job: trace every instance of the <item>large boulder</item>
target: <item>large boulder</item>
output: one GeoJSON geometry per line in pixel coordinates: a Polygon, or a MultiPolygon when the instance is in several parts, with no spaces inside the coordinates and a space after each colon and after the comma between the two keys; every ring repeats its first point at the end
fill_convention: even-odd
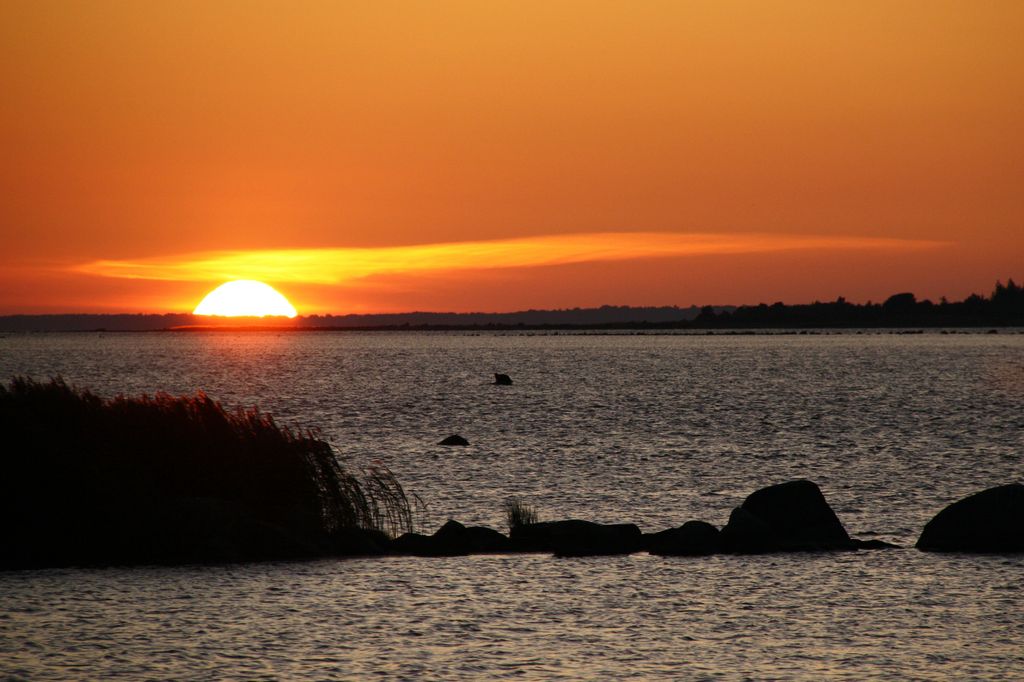
{"type": "Polygon", "coordinates": [[[515,550],[522,551],[549,551],[561,556],[580,556],[622,554],[633,553],[642,549],[642,533],[636,524],[601,524],[579,520],[563,520],[521,525],[511,529],[510,538],[515,550]]]}
{"type": "Polygon", "coordinates": [[[751,494],[740,507],[733,510],[728,523],[722,530],[721,538],[724,551],[740,553],[837,550],[857,549],[855,544],[825,499],[817,485],[808,480],[796,480],[764,488],[751,494]]]}
{"type": "Polygon", "coordinates": [[[1024,551],[1024,484],[1011,484],[984,490],[949,505],[928,522],[916,544],[917,548],[924,551],[947,552],[1007,553],[1024,551]]]}
{"type": "Polygon", "coordinates": [[[644,535],[644,546],[651,554],[667,556],[703,556],[717,553],[721,547],[720,531],[714,526],[702,521],[689,521],[679,527],[644,535]]]}

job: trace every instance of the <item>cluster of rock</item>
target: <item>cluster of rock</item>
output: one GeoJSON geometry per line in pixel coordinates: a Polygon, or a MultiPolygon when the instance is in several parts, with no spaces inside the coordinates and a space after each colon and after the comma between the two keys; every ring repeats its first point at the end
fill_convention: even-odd
{"type": "MultiPolygon", "coordinates": [[[[551,552],[562,557],[633,553],[643,551],[658,555],[703,556],[722,553],[733,554],[881,549],[897,547],[883,541],[851,538],[815,483],[804,479],[761,488],[733,510],[727,524],[720,529],[704,521],[688,521],[681,526],[654,533],[644,533],[634,524],[601,524],[575,519],[522,525],[512,528],[508,536],[487,527],[467,527],[451,519],[431,536],[409,532],[396,539],[375,538],[374,552],[423,556],[448,556],[481,553],[516,552],[551,552]]],[[[946,552],[999,553],[1024,552],[1024,484],[1010,484],[982,491],[948,506],[927,524],[915,546],[921,551],[946,552]]],[[[468,440],[456,433],[439,441],[438,446],[469,446],[468,440]]],[[[513,385],[508,374],[494,373],[496,385],[513,385]]]]}
{"type": "MultiPolygon", "coordinates": [[[[488,553],[544,552],[566,557],[626,554],[644,551],[661,556],[692,556],[883,549],[896,546],[879,540],[852,539],[815,483],[801,479],[760,489],[749,496],[731,514],[727,524],[720,529],[704,521],[688,521],[678,527],[647,534],[634,524],[601,524],[578,519],[519,524],[507,535],[485,526],[468,527],[451,519],[432,535],[406,533],[393,540],[380,531],[341,527],[326,538],[297,535],[251,519],[239,511],[211,505],[182,507],[165,529],[153,529],[161,547],[139,547],[119,553],[106,546],[93,548],[92,553],[72,546],[67,560],[0,561],[0,568],[85,564],[249,561],[282,558],[300,559],[327,556],[457,556],[488,553]]],[[[952,504],[935,516],[925,527],[916,545],[919,550],[940,552],[1003,553],[1024,552],[1024,485],[1014,484],[986,490],[952,504]]]]}
{"type": "MultiPolygon", "coordinates": [[[[654,533],[644,533],[635,524],[602,524],[579,520],[550,521],[517,526],[507,535],[486,527],[468,527],[451,519],[432,535],[407,533],[379,548],[383,553],[420,556],[453,556],[483,553],[548,552],[565,557],[625,554],[643,551],[664,556],[703,556],[715,554],[749,554],[781,552],[835,551],[891,548],[896,546],[879,540],[852,539],[814,482],[800,479],[756,491],[731,513],[728,523],[721,529],[702,521],[686,521],[682,526],[654,533]]],[[[1012,485],[988,490],[951,505],[928,524],[916,547],[925,551],[1024,552],[1024,485],[1012,485]]]]}
{"type": "Polygon", "coordinates": [[[655,554],[700,556],[721,553],[749,553],[870,549],[894,546],[878,541],[862,541],[851,539],[815,483],[808,481],[794,481],[762,489],[749,496],[732,514],[727,525],[721,529],[702,521],[689,521],[679,527],[655,533],[644,533],[634,524],[602,524],[576,519],[533,523],[514,527],[508,536],[489,528],[465,526],[451,519],[432,535],[408,533],[391,542],[387,549],[388,553],[424,556],[448,556],[481,553],[512,552],[549,552],[561,556],[583,556],[623,554],[645,551],[655,554]]]}

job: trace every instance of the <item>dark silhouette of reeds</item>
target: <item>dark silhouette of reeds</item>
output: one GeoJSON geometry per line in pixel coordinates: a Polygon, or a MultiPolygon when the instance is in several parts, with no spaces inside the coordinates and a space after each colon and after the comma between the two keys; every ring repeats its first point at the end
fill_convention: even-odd
{"type": "Polygon", "coordinates": [[[364,472],[361,479],[343,468],[329,445],[313,430],[297,431],[280,425],[256,408],[231,412],[202,392],[182,398],[160,393],[154,396],[102,398],[56,378],[44,383],[17,377],[7,386],[0,385],[0,431],[3,435],[0,482],[1,531],[0,564],[17,565],[198,560],[230,560],[373,552],[375,541],[413,529],[413,514],[409,499],[391,472],[381,465],[364,472]]]}
{"type": "Polygon", "coordinates": [[[505,501],[505,512],[510,534],[515,528],[526,525],[533,524],[538,522],[538,515],[535,509],[518,498],[512,497],[505,501]]]}

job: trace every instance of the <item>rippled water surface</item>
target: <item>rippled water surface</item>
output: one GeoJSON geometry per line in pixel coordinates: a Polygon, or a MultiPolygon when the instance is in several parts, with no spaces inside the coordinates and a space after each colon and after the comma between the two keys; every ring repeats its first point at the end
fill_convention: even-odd
{"type": "MultiPolygon", "coordinates": [[[[646,530],[660,530],[697,517],[722,526],[732,508],[757,487],[799,477],[815,480],[852,534],[911,546],[924,523],[945,504],[982,488],[1024,479],[1024,335],[831,335],[743,336],[157,333],[16,335],[0,338],[0,377],[58,375],[105,395],[204,390],[230,407],[258,405],[285,423],[319,428],[351,467],[380,459],[429,505],[422,522],[429,531],[448,518],[502,528],[502,500],[516,494],[536,506],[542,517],[637,523],[646,530]],[[440,448],[435,442],[456,431],[471,440],[468,448],[440,448]],[[490,386],[495,371],[513,375],[512,387],[490,386]]],[[[32,571],[0,574],[0,672],[28,679],[253,678],[357,679],[377,675],[415,679],[574,678],[1021,678],[1024,663],[1024,557],[937,556],[904,549],[884,552],[692,559],[637,556],[568,560],[536,555],[432,559],[403,558],[204,567],[32,571]]]]}

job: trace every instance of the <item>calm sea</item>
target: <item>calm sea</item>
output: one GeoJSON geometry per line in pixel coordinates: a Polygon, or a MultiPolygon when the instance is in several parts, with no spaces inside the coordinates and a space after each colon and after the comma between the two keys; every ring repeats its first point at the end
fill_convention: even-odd
{"type": "Polygon", "coordinates": [[[104,395],[205,391],[228,406],[258,406],[288,425],[318,428],[353,469],[380,460],[427,503],[420,520],[429,533],[448,518],[503,529],[502,503],[513,494],[536,506],[542,519],[581,518],[604,522],[634,522],[651,532],[700,518],[722,526],[732,508],[758,487],[796,478],[816,480],[851,535],[894,541],[907,549],[876,552],[697,558],[626,557],[571,559],[526,555],[441,559],[399,558],[198,567],[46,570],[0,574],[0,673],[15,679],[605,679],[1024,678],[1024,556],[929,555],[911,548],[924,523],[949,502],[984,488],[1024,479],[1024,333],[996,334],[667,335],[364,333],[191,333],[10,335],[0,337],[0,375],[58,376],[104,395]],[[436,441],[457,432],[470,440],[468,448],[439,448],[436,441]],[[509,373],[514,386],[491,386],[494,372],[509,373]]]}

